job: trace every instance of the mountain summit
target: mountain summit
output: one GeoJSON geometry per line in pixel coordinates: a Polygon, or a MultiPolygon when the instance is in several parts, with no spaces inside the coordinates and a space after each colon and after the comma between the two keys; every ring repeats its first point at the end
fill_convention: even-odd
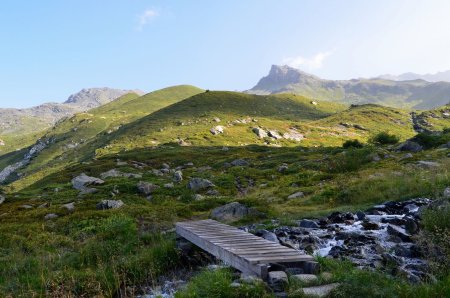
{"type": "Polygon", "coordinates": [[[72,107],[76,107],[77,110],[85,110],[92,109],[110,102],[130,92],[135,93],[142,96],[144,92],[137,90],[126,90],[107,88],[90,88],[88,89],[82,89],[80,92],[70,95],[68,99],[64,103],[72,107]]]}
{"type": "Polygon", "coordinates": [[[262,95],[282,93],[292,93],[315,99],[339,102],[349,104],[359,104],[372,103],[404,108],[423,109],[430,109],[450,103],[450,82],[429,82],[422,80],[396,81],[382,78],[364,79],[340,80],[326,80],[291,67],[273,65],[270,70],[269,74],[261,79],[256,86],[245,92],[249,93],[262,95]]]}
{"type": "Polygon", "coordinates": [[[423,75],[410,72],[401,74],[399,75],[392,75],[388,74],[380,76],[379,77],[379,78],[397,81],[418,80],[418,79],[423,80],[430,82],[450,82],[450,70],[439,72],[432,74],[427,74],[423,75]]]}

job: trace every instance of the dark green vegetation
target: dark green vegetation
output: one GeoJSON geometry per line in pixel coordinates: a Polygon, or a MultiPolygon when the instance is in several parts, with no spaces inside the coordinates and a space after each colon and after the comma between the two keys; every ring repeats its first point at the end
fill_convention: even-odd
{"type": "MultiPolygon", "coordinates": [[[[360,210],[388,200],[422,197],[438,198],[450,183],[448,149],[439,147],[448,137],[448,132],[435,134],[428,149],[404,159],[405,153],[393,151],[393,145],[367,144],[369,139],[383,131],[398,136],[402,141],[415,135],[407,111],[370,105],[347,108],[341,105],[324,102],[311,103],[307,98],[291,95],[259,96],[228,92],[205,92],[192,86],[178,86],[157,91],[141,97],[131,93],[99,108],[73,116],[45,134],[55,140],[18,173],[17,180],[4,186],[6,201],[0,207],[0,291],[5,296],[59,296],[109,297],[119,293],[138,294],[141,285],[154,285],[162,275],[169,276],[188,265],[175,248],[173,225],[178,220],[208,217],[211,209],[229,202],[238,201],[267,214],[267,225],[271,218],[280,218],[285,224],[294,219],[323,215],[335,210],[360,210]],[[122,177],[106,178],[96,193],[79,196],[70,183],[71,179],[82,173],[96,177],[112,169],[143,175],[140,179],[122,177]],[[215,184],[218,194],[199,197],[185,186],[191,177],[207,178],[215,184]],[[163,162],[169,164],[172,169],[182,166],[184,180],[173,187],[163,187],[173,181],[173,173],[160,175],[152,170],[162,169],[163,162]],[[300,141],[266,136],[260,138],[252,131],[256,127],[281,134],[297,132],[306,137],[300,141]],[[139,181],[151,182],[159,186],[149,199],[139,194],[136,186],[139,181]],[[105,199],[122,200],[125,204],[121,209],[97,210],[95,204],[105,199]],[[236,159],[245,159],[250,165],[230,167],[226,164],[236,159]],[[348,139],[357,139],[362,146],[341,146],[348,139]],[[209,129],[219,125],[225,128],[223,133],[213,135],[209,129]],[[305,193],[303,198],[288,199],[289,195],[299,191],[305,193]],[[438,165],[425,167],[419,164],[420,160],[433,161],[438,165]],[[75,201],[73,212],[61,205],[75,201]],[[57,219],[43,220],[50,212],[58,215],[57,219]]],[[[365,293],[369,279],[373,281],[372,296],[390,290],[393,296],[437,296],[448,293],[448,272],[437,267],[439,281],[433,285],[412,286],[399,278],[393,279],[380,273],[361,272],[345,263],[323,260],[324,268],[335,273],[336,280],[345,283],[336,293],[342,297],[365,293]]],[[[236,289],[231,287],[232,273],[226,269],[213,272],[206,271],[196,276],[180,297],[262,297],[271,295],[263,285],[236,289]]],[[[448,233],[445,210],[426,217],[424,239],[437,239],[439,233],[448,233]],[[444,219],[433,223],[434,218],[444,219]]],[[[0,165],[4,166],[20,159],[24,151],[0,156],[0,165]]],[[[262,219],[246,218],[243,223],[262,219]]]]}

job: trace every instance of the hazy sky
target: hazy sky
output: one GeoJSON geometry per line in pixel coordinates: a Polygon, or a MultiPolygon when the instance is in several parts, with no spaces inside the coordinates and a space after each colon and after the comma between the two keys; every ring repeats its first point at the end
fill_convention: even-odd
{"type": "Polygon", "coordinates": [[[430,73],[450,69],[450,1],[417,0],[359,0],[311,1],[255,0],[190,1],[184,0],[76,0],[42,0],[38,1],[4,0],[0,2],[0,107],[25,107],[48,101],[63,101],[71,94],[87,87],[111,87],[127,89],[137,88],[149,91],[176,84],[191,84],[210,89],[244,90],[250,88],[267,72],[272,64],[289,64],[325,78],[338,79],[375,76],[386,73],[397,74],[405,72],[430,73]]]}

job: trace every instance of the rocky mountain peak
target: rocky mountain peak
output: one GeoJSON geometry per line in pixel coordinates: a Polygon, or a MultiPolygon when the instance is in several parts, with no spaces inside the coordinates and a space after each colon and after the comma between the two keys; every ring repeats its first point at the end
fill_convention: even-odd
{"type": "Polygon", "coordinates": [[[80,92],[70,95],[67,101],[63,103],[75,106],[81,110],[86,110],[94,108],[102,105],[112,101],[128,93],[136,91],[128,90],[114,89],[104,87],[106,88],[94,88],[82,89],[80,92]]]}

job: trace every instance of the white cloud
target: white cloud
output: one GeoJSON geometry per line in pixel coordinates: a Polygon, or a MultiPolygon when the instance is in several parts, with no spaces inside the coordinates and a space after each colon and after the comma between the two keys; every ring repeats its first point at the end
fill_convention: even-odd
{"type": "Polygon", "coordinates": [[[137,29],[140,31],[154,18],[158,16],[158,12],[152,9],[148,9],[143,12],[143,13],[139,15],[138,20],[138,24],[137,29]]]}
{"type": "Polygon", "coordinates": [[[320,52],[311,57],[307,58],[300,56],[284,58],[282,61],[282,63],[290,66],[296,68],[305,68],[309,70],[313,70],[321,68],[323,65],[324,60],[333,53],[333,51],[330,51],[326,52],[320,52]]]}

